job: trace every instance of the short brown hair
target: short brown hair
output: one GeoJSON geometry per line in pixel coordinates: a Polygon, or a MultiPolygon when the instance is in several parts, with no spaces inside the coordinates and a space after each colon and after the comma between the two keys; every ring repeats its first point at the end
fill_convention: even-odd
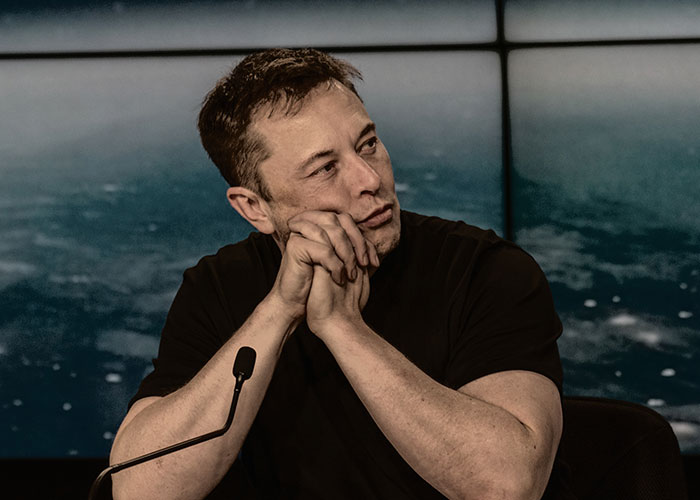
{"type": "Polygon", "coordinates": [[[209,156],[229,185],[247,187],[269,201],[271,197],[257,167],[268,155],[263,139],[249,130],[253,115],[262,105],[269,104],[274,112],[281,102],[285,114],[289,115],[298,112],[304,98],[315,88],[325,82],[337,81],[359,96],[353,84],[353,79],[362,79],[360,72],[350,64],[315,49],[270,49],[248,55],[226,76],[218,81],[206,97],[199,115],[198,127],[202,143],[209,156]]]}

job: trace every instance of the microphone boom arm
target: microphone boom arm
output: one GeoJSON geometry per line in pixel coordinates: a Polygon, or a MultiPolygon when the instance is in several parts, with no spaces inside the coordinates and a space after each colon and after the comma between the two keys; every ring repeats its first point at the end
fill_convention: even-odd
{"type": "Polygon", "coordinates": [[[256,354],[252,348],[245,346],[239,349],[234,365],[233,371],[236,378],[230,409],[225,425],[220,429],[187,440],[122,462],[108,467],[101,472],[93,483],[88,496],[88,500],[95,500],[103,480],[108,476],[122,470],[166,455],[221,436],[227,432],[232,424],[238,400],[243,382],[252,375],[256,354]]]}

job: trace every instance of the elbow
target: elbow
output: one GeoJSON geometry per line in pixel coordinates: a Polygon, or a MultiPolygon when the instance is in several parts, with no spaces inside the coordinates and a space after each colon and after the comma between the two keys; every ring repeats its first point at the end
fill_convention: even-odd
{"type": "Polygon", "coordinates": [[[543,494],[546,484],[542,485],[536,474],[532,470],[525,473],[521,474],[516,478],[500,493],[502,496],[495,496],[492,498],[499,498],[511,500],[539,500],[543,494]]]}
{"type": "Polygon", "coordinates": [[[494,484],[495,491],[491,494],[484,497],[489,499],[518,500],[540,500],[546,488],[551,470],[551,466],[546,474],[542,474],[542,469],[536,468],[528,468],[523,470],[516,474],[512,474],[508,481],[505,481],[500,484],[494,484]]]}
{"type": "Polygon", "coordinates": [[[536,468],[524,467],[491,467],[489,473],[478,478],[472,476],[464,477],[465,481],[453,488],[445,488],[442,492],[448,498],[458,500],[539,500],[543,494],[549,478],[549,473],[544,476],[536,468]]]}
{"type": "Polygon", "coordinates": [[[474,484],[471,484],[462,489],[456,489],[451,492],[445,492],[448,499],[459,500],[540,500],[541,493],[534,483],[525,479],[518,481],[502,479],[482,484],[476,488],[474,484]]]}
{"type": "MultiPolygon", "coordinates": [[[[135,500],[138,496],[134,496],[133,492],[130,492],[131,488],[128,479],[130,471],[119,472],[111,474],[105,480],[101,489],[105,490],[110,489],[112,494],[111,498],[114,500],[135,500]]],[[[120,449],[115,454],[115,446],[113,446],[110,456],[110,466],[112,466],[123,461],[124,457],[120,455],[120,449]]]]}
{"type": "MultiPolygon", "coordinates": [[[[120,484],[120,481],[114,481],[114,478],[111,487],[112,500],[131,500],[136,498],[129,495],[127,491],[123,488],[123,484],[120,484]]],[[[106,486],[107,488],[110,486],[106,486]]]]}
{"type": "Polygon", "coordinates": [[[112,486],[112,497],[110,497],[114,500],[132,500],[132,499],[116,486],[112,486]]]}
{"type": "Polygon", "coordinates": [[[522,463],[520,467],[512,467],[507,474],[503,468],[497,470],[497,475],[492,478],[482,496],[474,497],[490,500],[540,500],[546,488],[552,469],[552,464],[547,462],[543,457],[532,457],[530,461],[522,463]]]}
{"type": "Polygon", "coordinates": [[[134,490],[129,481],[127,481],[123,474],[118,473],[111,476],[111,485],[107,482],[106,488],[111,487],[112,497],[113,500],[135,500],[140,497],[134,490]]]}

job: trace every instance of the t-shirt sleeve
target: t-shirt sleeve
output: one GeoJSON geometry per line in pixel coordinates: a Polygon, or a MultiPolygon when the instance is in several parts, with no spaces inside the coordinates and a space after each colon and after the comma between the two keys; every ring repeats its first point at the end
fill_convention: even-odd
{"type": "Polygon", "coordinates": [[[183,281],[173,301],[162,330],[158,354],[153,361],[154,370],[143,379],[136,394],[129,403],[129,408],[136,400],[149,396],[164,396],[184,386],[190,379],[194,377],[223,344],[226,331],[232,332],[233,325],[226,308],[223,293],[216,285],[216,277],[207,266],[201,264],[185,271],[183,281]]]}
{"type": "Polygon", "coordinates": [[[451,300],[450,328],[453,333],[452,346],[446,377],[446,385],[456,389],[473,380],[489,374],[509,370],[528,370],[544,375],[555,383],[561,395],[562,387],[562,369],[556,342],[562,331],[562,325],[555,311],[549,286],[543,272],[531,256],[516,246],[504,242],[486,249],[475,261],[470,269],[465,270],[464,275],[451,300]]]}

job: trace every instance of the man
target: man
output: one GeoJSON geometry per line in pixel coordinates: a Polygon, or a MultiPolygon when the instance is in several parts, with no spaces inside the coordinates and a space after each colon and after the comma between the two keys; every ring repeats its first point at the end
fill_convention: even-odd
{"type": "Polygon", "coordinates": [[[390,159],[351,81],[360,74],[348,64],[314,50],[269,50],[246,57],[207,97],[198,124],[205,149],[231,186],[226,193],[230,204],[260,232],[235,245],[229,245],[188,270],[166,320],[154,372],[144,380],[116,436],[111,458],[114,463],[220,428],[227,416],[233,388],[231,366],[240,346],[251,346],[258,353],[254,373],[242,391],[233,425],[224,436],[114,475],[114,498],[200,499],[213,491],[237,498],[253,491],[261,498],[396,498],[538,499],[547,485],[561,433],[561,369],[555,342],[561,330],[545,279],[531,257],[488,230],[399,211],[390,159]]]}

